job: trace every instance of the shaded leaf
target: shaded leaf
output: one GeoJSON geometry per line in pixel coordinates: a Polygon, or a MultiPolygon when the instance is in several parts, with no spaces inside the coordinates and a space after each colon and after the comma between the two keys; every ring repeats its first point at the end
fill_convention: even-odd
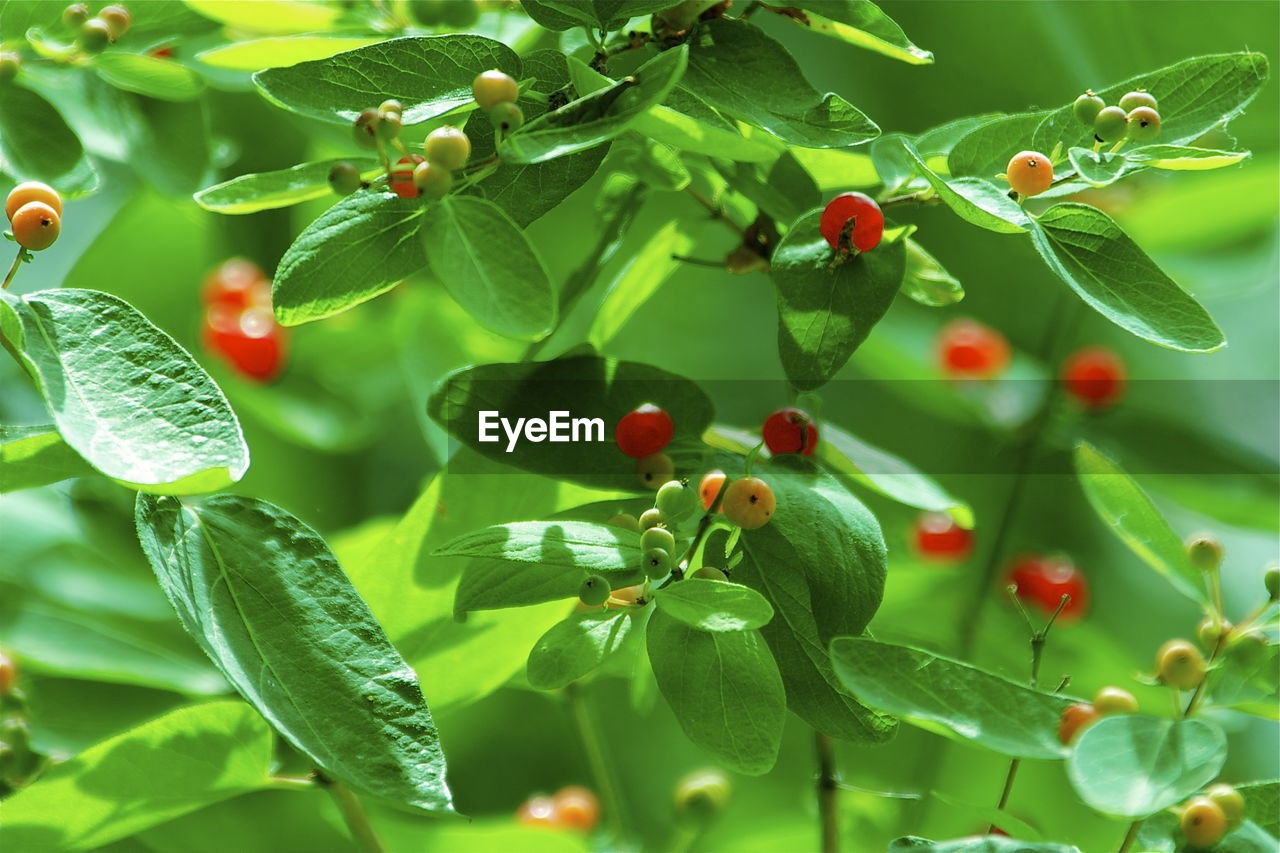
{"type": "Polygon", "coordinates": [[[750,630],[764,626],[773,616],[773,608],[765,598],[755,591],[740,584],[708,579],[689,578],[654,592],[654,599],[661,611],[690,626],[701,630],[717,632],[750,630]]]}

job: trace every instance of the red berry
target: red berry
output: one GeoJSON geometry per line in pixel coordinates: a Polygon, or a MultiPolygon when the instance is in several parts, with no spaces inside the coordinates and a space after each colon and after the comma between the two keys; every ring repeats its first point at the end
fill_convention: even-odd
{"type": "Polygon", "coordinates": [[[772,454],[797,453],[806,456],[812,456],[818,441],[818,433],[811,417],[804,411],[793,408],[784,408],[776,411],[765,420],[762,429],[762,433],[766,446],[772,454]]]}
{"type": "Polygon", "coordinates": [[[18,676],[18,672],[16,664],[12,658],[8,657],[4,651],[0,649],[0,698],[7,696],[11,693],[17,682],[18,676]]]}
{"type": "Polygon", "coordinates": [[[1103,347],[1088,347],[1077,351],[1067,358],[1062,369],[1062,381],[1068,393],[1089,409],[1102,409],[1115,404],[1124,394],[1126,383],[1126,371],[1123,363],[1115,353],[1103,347]]]}
{"type": "Polygon", "coordinates": [[[241,375],[259,382],[265,382],[275,378],[282,368],[286,341],[286,331],[277,324],[269,307],[255,306],[239,311],[223,306],[214,306],[207,311],[204,329],[204,342],[207,349],[229,363],[241,375]]]}
{"type": "Polygon", "coordinates": [[[718,468],[709,472],[702,478],[699,489],[699,494],[704,510],[710,510],[726,479],[726,473],[718,468]]]}
{"type": "Polygon", "coordinates": [[[271,283],[261,269],[254,263],[242,258],[232,258],[217,267],[205,278],[202,295],[203,300],[207,308],[222,307],[237,310],[253,307],[271,306],[271,283]]]}
{"type": "Polygon", "coordinates": [[[658,453],[665,448],[674,435],[674,423],[666,411],[651,403],[645,403],[622,417],[618,422],[615,429],[615,440],[624,454],[634,458],[642,458],[658,453]]]}
{"type": "Polygon", "coordinates": [[[1010,582],[1017,586],[1017,595],[1024,601],[1033,603],[1046,613],[1052,613],[1058,606],[1063,595],[1069,595],[1070,599],[1062,611],[1061,617],[1072,620],[1085,616],[1089,606],[1089,592],[1087,578],[1079,571],[1071,560],[1063,556],[1048,556],[1032,555],[1019,559],[1011,569],[1010,582]]]}
{"type": "Polygon", "coordinates": [[[598,825],[600,810],[598,800],[593,792],[581,786],[566,786],[555,793],[553,800],[555,805],[557,822],[560,826],[584,832],[591,832],[598,825]]]}
{"type": "Polygon", "coordinates": [[[837,196],[829,202],[823,212],[820,223],[820,232],[835,251],[848,251],[851,246],[859,252],[865,252],[875,248],[880,243],[884,229],[884,217],[879,205],[867,195],[857,192],[849,192],[837,196]]]}
{"type": "Polygon", "coordinates": [[[969,557],[972,545],[972,532],[956,524],[949,514],[937,512],[923,513],[917,518],[915,528],[916,546],[919,553],[925,558],[942,561],[958,561],[969,557]]]}
{"type": "Polygon", "coordinates": [[[418,163],[424,162],[426,158],[421,155],[413,154],[398,160],[390,175],[389,183],[390,189],[402,198],[410,199],[417,198],[422,192],[414,182],[414,171],[418,163]]]}
{"type": "Polygon", "coordinates": [[[940,330],[937,341],[940,363],[944,372],[953,378],[990,378],[999,374],[1008,366],[1011,356],[1009,344],[1001,333],[976,321],[962,318],[949,322],[940,330]]]}
{"type": "Polygon", "coordinates": [[[1075,703],[1064,709],[1060,719],[1058,733],[1060,742],[1068,746],[1081,731],[1096,722],[1101,716],[1091,703],[1075,703]]]}

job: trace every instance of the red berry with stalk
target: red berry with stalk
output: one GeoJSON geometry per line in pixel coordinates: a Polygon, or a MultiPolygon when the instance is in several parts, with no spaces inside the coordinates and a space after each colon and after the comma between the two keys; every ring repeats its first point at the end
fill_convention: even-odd
{"type": "Polygon", "coordinates": [[[249,379],[259,382],[267,382],[277,377],[282,369],[286,345],[286,332],[276,321],[269,307],[255,306],[240,310],[223,306],[213,306],[206,313],[203,338],[206,348],[229,364],[236,372],[249,379]]]}
{"type": "Polygon", "coordinates": [[[409,199],[416,198],[422,194],[414,179],[414,171],[418,164],[426,160],[425,156],[414,154],[398,159],[391,172],[389,179],[389,188],[402,198],[409,199]]]}
{"type": "Polygon", "coordinates": [[[812,456],[818,442],[818,432],[812,418],[804,411],[794,408],[782,408],[773,413],[763,422],[762,435],[766,446],[773,455],[795,453],[805,456],[812,456]]]}
{"type": "Polygon", "coordinates": [[[618,422],[615,429],[615,441],[624,454],[637,459],[651,456],[663,450],[672,439],[674,432],[674,422],[666,411],[651,403],[645,403],[623,416],[618,422]]]}
{"type": "Polygon", "coordinates": [[[940,512],[928,512],[920,514],[915,523],[915,542],[918,553],[923,557],[930,560],[947,562],[964,560],[971,554],[973,537],[972,532],[958,525],[950,515],[940,512]]]}
{"type": "Polygon", "coordinates": [[[232,258],[217,267],[206,276],[201,293],[206,308],[223,307],[234,310],[241,310],[251,307],[271,306],[271,283],[261,268],[249,260],[241,258],[232,258]]]}
{"type": "Polygon", "coordinates": [[[835,251],[844,252],[855,250],[859,253],[872,250],[880,243],[884,230],[884,217],[879,205],[870,197],[860,192],[849,192],[837,196],[828,203],[822,214],[820,222],[820,232],[835,251]]]}
{"type": "Polygon", "coordinates": [[[1028,555],[1018,559],[1011,568],[1008,581],[1017,587],[1016,594],[1023,602],[1030,602],[1046,614],[1054,612],[1059,606],[1063,595],[1069,595],[1069,600],[1061,612],[1060,619],[1073,621],[1085,616],[1090,605],[1088,580],[1069,558],[1062,556],[1028,555]]]}
{"type": "Polygon", "coordinates": [[[1068,394],[1089,409],[1102,409],[1112,406],[1121,399],[1126,389],[1127,375],[1124,364],[1114,352],[1104,347],[1094,346],[1078,350],[1068,357],[1062,366],[1061,379],[1068,394]]]}
{"type": "Polygon", "coordinates": [[[1008,342],[1001,333],[979,322],[965,318],[952,320],[939,331],[937,342],[939,363],[944,373],[953,378],[973,379],[980,378],[991,378],[1003,372],[1011,361],[1011,350],[1008,342]]]}

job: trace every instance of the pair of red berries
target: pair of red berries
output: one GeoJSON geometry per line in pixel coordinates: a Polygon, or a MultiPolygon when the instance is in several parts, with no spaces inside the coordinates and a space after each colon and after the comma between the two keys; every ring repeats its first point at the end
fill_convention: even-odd
{"type": "Polygon", "coordinates": [[[1046,614],[1054,613],[1060,605],[1063,595],[1069,596],[1069,600],[1062,610],[1059,618],[1069,621],[1077,620],[1086,614],[1090,606],[1089,585],[1086,577],[1069,558],[1061,555],[1050,556],[1033,554],[1024,556],[1015,560],[1008,574],[1008,582],[1016,587],[1016,595],[1024,602],[1029,602],[1046,614]]]}
{"type": "Polygon", "coordinates": [[[205,348],[230,365],[239,374],[254,381],[267,382],[277,377],[283,366],[287,340],[286,331],[276,322],[271,305],[271,282],[257,265],[245,259],[233,258],[216,267],[206,278],[202,294],[205,307],[202,335],[205,348]]]}
{"type": "Polygon", "coordinates": [[[552,795],[542,795],[531,797],[518,808],[516,814],[517,822],[524,826],[574,830],[589,834],[599,823],[600,809],[598,799],[592,791],[582,786],[571,785],[562,788],[552,795]]]}

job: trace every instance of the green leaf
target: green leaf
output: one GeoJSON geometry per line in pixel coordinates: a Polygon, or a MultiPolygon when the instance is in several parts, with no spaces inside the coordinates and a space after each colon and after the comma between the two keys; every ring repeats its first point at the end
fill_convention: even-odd
{"type": "Polygon", "coordinates": [[[184,0],[185,4],[204,16],[233,28],[259,32],[271,32],[286,33],[328,29],[336,23],[341,13],[339,8],[323,3],[304,0],[255,0],[251,2],[229,3],[218,0],[184,0]]]}
{"type": "Polygon", "coordinates": [[[1211,170],[1235,165],[1252,156],[1250,152],[1227,151],[1186,146],[1160,144],[1144,146],[1132,152],[1129,158],[1133,161],[1154,168],[1173,171],[1196,171],[1211,170]]]}
{"type": "Polygon", "coordinates": [[[1188,352],[1213,352],[1226,344],[1225,338],[1206,310],[1172,280],[1105,213],[1087,204],[1066,203],[1053,206],[1042,214],[1031,229],[1032,242],[1050,268],[1086,302],[1106,318],[1139,337],[1165,347],[1188,352]]]}
{"type": "Polygon", "coordinates": [[[779,10],[788,20],[808,29],[913,65],[932,64],[934,56],[931,52],[920,49],[907,38],[900,26],[869,0],[809,0],[796,3],[799,8],[786,8],[779,10]]]}
{"type": "Polygon", "coordinates": [[[149,97],[172,101],[186,101],[199,97],[205,89],[205,82],[201,77],[185,66],[173,61],[144,54],[134,54],[119,52],[108,52],[94,58],[91,66],[103,80],[117,88],[149,97]]]}
{"type": "Polygon", "coordinates": [[[244,214],[289,206],[329,196],[333,191],[328,182],[329,173],[334,166],[341,163],[348,163],[359,169],[366,181],[382,173],[376,160],[369,158],[336,158],[328,160],[301,164],[282,170],[242,175],[230,180],[201,190],[194,195],[194,200],[204,209],[223,214],[244,214]]]}
{"type": "Polygon", "coordinates": [[[593,318],[585,339],[596,348],[603,349],[621,331],[636,310],[656,294],[681,265],[672,255],[687,255],[695,241],[691,235],[684,233],[685,226],[676,219],[661,227],[626,263],[611,283],[593,318]]]}
{"type": "Polygon", "coordinates": [[[456,439],[489,459],[529,471],[594,486],[634,491],[639,486],[634,460],[620,453],[612,437],[617,420],[641,404],[651,402],[667,410],[675,424],[674,438],[668,452],[678,464],[693,464],[689,456],[676,448],[693,446],[711,422],[714,412],[705,391],[690,380],[651,366],[590,355],[572,355],[551,361],[484,365],[455,372],[441,382],[428,403],[428,413],[456,439]],[[557,443],[521,441],[512,448],[502,430],[494,428],[487,441],[480,441],[479,416],[484,412],[498,412],[513,425],[521,418],[548,418],[550,412],[569,412],[573,418],[601,419],[603,434],[579,433],[590,440],[557,443]]]}
{"type": "Polygon", "coordinates": [[[499,150],[503,161],[511,163],[537,163],[581,151],[603,143],[626,131],[636,119],[667,97],[686,70],[689,52],[683,46],[665,51],[647,62],[629,76],[538,117],[504,140],[499,150]]]}
{"type": "Polygon", "coordinates": [[[0,494],[40,486],[94,473],[92,468],[64,442],[54,426],[12,427],[0,425],[0,494]]]}
{"type": "Polygon", "coordinates": [[[282,36],[235,42],[198,53],[195,57],[208,66],[228,70],[254,72],[264,69],[291,66],[301,62],[327,59],[339,53],[367,46],[383,40],[378,37],[352,36],[282,36]]]}
{"type": "MultiPolygon", "coordinates": [[[[500,207],[519,227],[524,228],[553,209],[584,185],[595,175],[609,150],[609,146],[602,145],[578,153],[534,164],[515,164],[501,163],[495,172],[473,186],[467,191],[488,200],[500,207]]],[[[487,127],[488,117],[482,117],[487,127]]]]}
{"type": "Polygon", "coordinates": [[[21,353],[21,362],[35,381],[64,441],[98,471],[129,487],[159,494],[192,494],[217,490],[239,480],[248,468],[249,454],[238,421],[219,388],[186,351],[129,304],[112,295],[92,290],[65,288],[19,296],[0,292],[0,300],[22,321],[22,341],[9,340],[21,353]]]}
{"type": "Polygon", "coordinates": [[[41,96],[15,83],[8,83],[0,88],[0,170],[12,176],[16,180],[39,180],[49,184],[65,195],[81,195],[92,191],[97,187],[98,179],[79,139],[55,108],[41,96]]]}
{"type": "Polygon", "coordinates": [[[832,266],[834,252],[819,230],[821,210],[814,210],[795,222],[774,252],[771,269],[779,306],[778,347],[784,370],[793,387],[803,390],[814,390],[832,379],[885,314],[902,284],[905,266],[905,250],[902,241],[889,242],[832,266]]]}
{"type": "Polygon", "coordinates": [[[360,791],[431,812],[452,812],[451,796],[444,780],[445,763],[438,736],[415,673],[400,657],[318,533],[276,506],[255,499],[226,495],[191,507],[171,498],[139,497],[136,514],[139,538],[157,576],[186,629],[242,695],[287,739],[336,779],[360,791]]]}
{"type": "Polygon", "coordinates": [[[1077,475],[1088,500],[1099,517],[1116,536],[1149,566],[1166,578],[1178,591],[1201,604],[1207,603],[1204,583],[1200,573],[1189,561],[1182,543],[1144,491],[1114,462],[1087,443],[1081,442],[1076,445],[1074,458],[1077,475]]]}
{"type": "Polygon", "coordinates": [[[789,143],[812,148],[843,148],[875,138],[880,132],[876,124],[837,94],[820,95],[808,82],[788,50],[750,23],[716,19],[704,23],[696,32],[683,85],[711,105],[757,125],[789,143]]]}
{"type": "Polygon", "coordinates": [[[35,783],[5,800],[0,828],[0,848],[27,853],[62,853],[91,850],[223,800],[267,786],[272,756],[272,732],[252,709],[239,702],[221,701],[180,708],[94,746],[69,761],[54,765],[35,783]]]}
{"type": "Polygon", "coordinates": [[[521,5],[525,12],[540,25],[551,30],[562,31],[581,26],[612,31],[622,28],[631,18],[649,14],[671,6],[670,0],[532,0],[521,5]]]}
{"type": "MultiPolygon", "coordinates": [[[[1277,700],[1277,668],[1280,652],[1274,642],[1260,642],[1257,634],[1250,634],[1233,636],[1218,662],[1209,672],[1207,688],[1214,704],[1270,720],[1280,720],[1280,704],[1277,700]]],[[[1275,605],[1272,605],[1272,626],[1276,620],[1275,605]]],[[[1256,622],[1255,629],[1262,627],[1256,622]]]]}
{"type": "Polygon", "coordinates": [[[340,125],[355,121],[360,111],[392,97],[403,105],[402,120],[407,125],[416,124],[474,104],[470,86],[478,73],[495,68],[519,79],[521,62],[512,50],[499,42],[476,35],[455,35],[402,37],[339,53],[325,59],[298,63],[290,67],[269,69],[253,74],[254,83],[268,99],[294,112],[340,125]]]}
{"type": "Polygon", "coordinates": [[[965,813],[967,817],[998,827],[1010,836],[1026,842],[1041,842],[1044,838],[1036,829],[1026,822],[999,808],[984,804],[958,800],[935,790],[929,793],[932,797],[965,813]]]}
{"type": "Polygon", "coordinates": [[[1254,782],[1235,786],[1237,791],[1244,797],[1246,806],[1245,814],[1247,819],[1257,824],[1260,828],[1274,836],[1280,837],[1280,781],[1273,780],[1254,782]]]}
{"type": "Polygon", "coordinates": [[[1043,692],[955,660],[920,649],[852,637],[838,637],[830,644],[836,675],[853,694],[866,703],[898,715],[923,728],[954,739],[967,740],[1004,755],[1023,758],[1056,759],[1064,757],[1068,750],[1058,740],[1057,732],[1061,714],[1073,700],[1063,696],[1043,692]]]}
{"type": "MultiPolygon", "coordinates": [[[[1148,853],[1182,853],[1188,849],[1185,844],[1185,836],[1180,827],[1178,816],[1172,811],[1165,811],[1151,817],[1143,823],[1135,844],[1135,849],[1148,853]]],[[[1274,834],[1269,834],[1252,821],[1247,821],[1239,827],[1223,836],[1211,849],[1216,853],[1273,853],[1277,848],[1278,841],[1274,834]]]]}
{"type": "Polygon", "coordinates": [[[1019,233],[1028,230],[1033,222],[1020,205],[1007,196],[1007,192],[988,181],[977,178],[962,177],[945,180],[928,168],[919,153],[908,143],[903,143],[909,156],[914,160],[918,169],[946,205],[967,222],[998,233],[1019,233]]]}
{"type": "Polygon", "coordinates": [[[1024,840],[990,835],[985,835],[938,842],[911,836],[896,839],[889,846],[888,853],[1080,853],[1080,849],[1072,845],[1043,842],[1028,842],[1024,840]]]}
{"type": "Polygon", "coordinates": [[[1114,182],[1124,175],[1130,161],[1124,153],[1097,152],[1087,148],[1073,147],[1068,152],[1069,162],[1083,181],[1093,187],[1105,187],[1114,182]]]}
{"type": "Polygon", "coordinates": [[[568,521],[530,521],[494,525],[456,538],[436,549],[435,555],[502,559],[509,562],[526,563],[547,567],[580,568],[584,577],[589,574],[632,571],[640,565],[641,554],[637,537],[630,531],[602,524],[568,521]]]}
{"type": "Polygon", "coordinates": [[[419,234],[424,207],[418,199],[404,199],[393,193],[361,190],[339,201],[312,223],[294,241],[280,261],[273,283],[273,301],[276,317],[283,325],[293,326],[331,316],[385,292],[426,265],[426,258],[419,234]]]}
{"type": "Polygon", "coordinates": [[[698,97],[679,87],[670,93],[665,104],[656,105],[635,119],[630,129],[680,151],[704,154],[732,161],[751,162],[770,162],[778,156],[778,143],[770,137],[760,135],[750,138],[742,135],[735,125],[698,97]]]}
{"type": "Polygon", "coordinates": [[[529,654],[527,669],[528,680],[533,687],[540,690],[559,689],[588,674],[621,646],[633,627],[633,619],[622,611],[601,611],[597,610],[573,615],[556,624],[539,639],[529,654]]]}
{"type": "Polygon", "coordinates": [[[538,251],[522,230],[493,202],[467,196],[449,196],[427,207],[420,229],[423,251],[434,276],[444,283],[451,296],[483,325],[506,336],[530,340],[541,339],[555,326],[558,303],[549,275],[538,251]]]}
{"type": "Polygon", "coordinates": [[[1028,148],[1028,140],[1049,113],[1044,111],[997,116],[974,127],[956,141],[948,156],[947,163],[950,174],[954,177],[970,176],[990,180],[1004,172],[1010,159],[1016,154],[1028,148]]]}
{"type": "Polygon", "coordinates": [[[768,601],[756,591],[740,584],[708,579],[689,578],[656,591],[653,598],[661,611],[686,624],[699,630],[716,632],[739,631],[760,628],[772,619],[774,612],[768,601]]]}
{"type": "Polygon", "coordinates": [[[146,167],[140,171],[143,177],[163,192],[176,196],[188,197],[209,182],[213,150],[208,104],[205,99],[180,102],[159,100],[120,92],[118,105],[122,114],[121,121],[128,130],[129,157],[134,162],[145,163],[146,167]]]}
{"type": "Polygon", "coordinates": [[[937,260],[912,238],[908,237],[905,242],[906,254],[904,276],[901,291],[917,303],[931,307],[944,307],[961,301],[965,296],[962,284],[947,271],[937,260]]]}
{"type": "Polygon", "coordinates": [[[647,626],[648,655],[659,687],[688,738],[734,771],[758,776],[769,771],[777,760],[787,704],[779,670],[768,647],[757,631],[709,632],[695,629],[660,611],[654,612],[647,626]]]}
{"type": "Polygon", "coordinates": [[[971,528],[974,522],[971,508],[945,491],[935,480],[921,473],[904,460],[865,442],[834,424],[824,423],[822,427],[822,441],[817,445],[816,454],[819,461],[837,476],[873,490],[902,504],[924,510],[949,513],[962,527],[971,528]]]}
{"type": "Polygon", "coordinates": [[[1074,744],[1067,762],[1068,777],[1078,796],[1090,807],[1105,814],[1129,818],[1145,817],[1181,802],[1217,776],[1226,758],[1226,737],[1215,723],[1198,718],[1171,720],[1140,714],[1125,714],[1105,717],[1084,730],[1074,744]]]}

